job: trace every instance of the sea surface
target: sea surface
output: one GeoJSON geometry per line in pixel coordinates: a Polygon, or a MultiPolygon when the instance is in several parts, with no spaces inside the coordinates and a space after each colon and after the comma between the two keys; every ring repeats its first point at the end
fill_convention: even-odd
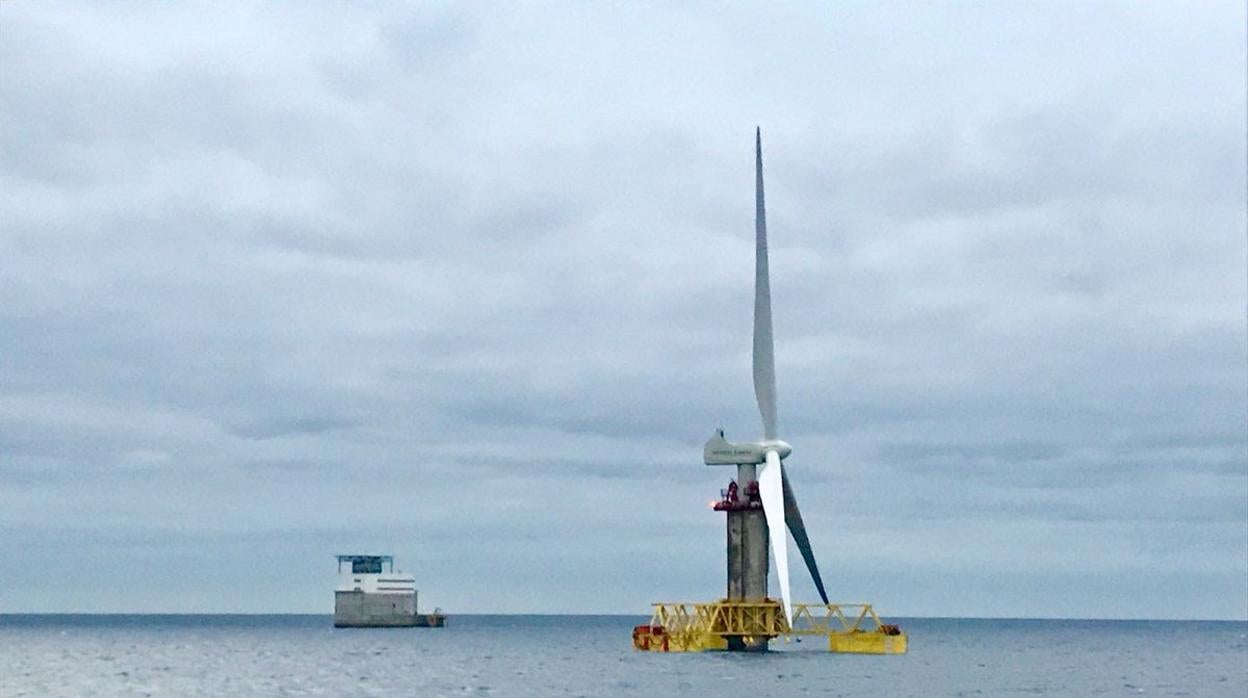
{"type": "Polygon", "coordinates": [[[646,619],[620,616],[451,616],[443,629],[333,629],[330,616],[126,616],[0,615],[0,696],[450,696],[1012,696],[1248,696],[1248,622],[897,619],[910,634],[910,653],[904,656],[834,655],[819,651],[822,642],[772,643],[777,650],[766,654],[659,654],[631,650],[631,627],[646,619]]]}

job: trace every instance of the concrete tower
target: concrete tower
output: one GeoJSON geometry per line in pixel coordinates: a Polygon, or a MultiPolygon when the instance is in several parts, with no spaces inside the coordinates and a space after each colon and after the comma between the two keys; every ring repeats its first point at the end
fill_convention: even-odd
{"type": "MultiPolygon", "coordinates": [[[[752,506],[747,494],[741,508],[727,508],[727,597],[731,600],[761,601],[767,597],[769,560],[768,551],[769,538],[766,518],[760,504],[752,506]]],[[[740,494],[757,491],[756,466],[740,464],[738,468],[737,482],[740,494]]]]}

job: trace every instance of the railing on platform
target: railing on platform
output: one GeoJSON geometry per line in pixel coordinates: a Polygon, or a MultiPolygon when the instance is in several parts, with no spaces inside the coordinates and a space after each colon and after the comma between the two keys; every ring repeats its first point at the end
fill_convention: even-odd
{"type": "Polygon", "coordinates": [[[827,635],[832,633],[877,632],[884,626],[871,604],[861,603],[852,604],[829,604],[825,605],[807,604],[793,604],[793,627],[786,633],[794,635],[827,635]]]}
{"type": "Polygon", "coordinates": [[[662,625],[670,631],[693,629],[712,631],[722,635],[824,635],[834,632],[878,631],[883,625],[871,604],[862,603],[844,604],[792,604],[793,620],[791,627],[785,620],[781,604],[777,601],[747,602],[724,600],[707,603],[654,603],[651,625],[662,625]]]}
{"type": "Polygon", "coordinates": [[[634,633],[634,645],[639,649],[660,649],[664,651],[696,651],[727,648],[729,638],[741,638],[750,643],[757,643],[781,636],[826,636],[829,640],[829,650],[834,652],[905,653],[906,639],[897,627],[883,623],[870,604],[792,604],[792,624],[785,619],[781,604],[774,600],[751,602],[722,599],[711,603],[656,603],[649,626],[638,626],[634,633]]]}

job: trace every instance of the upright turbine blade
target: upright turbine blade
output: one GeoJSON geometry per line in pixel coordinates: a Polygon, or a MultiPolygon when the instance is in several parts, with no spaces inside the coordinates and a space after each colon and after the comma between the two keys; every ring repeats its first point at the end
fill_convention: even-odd
{"type": "Polygon", "coordinates": [[[818,592],[825,605],[829,602],[801,515],[786,472],[782,471],[782,483],[785,520],[790,531],[811,575],[818,592]]]}
{"type": "Polygon", "coordinates": [[[756,129],[756,273],[753,360],[754,387],[764,427],[764,440],[778,439],[777,431],[776,388],[768,261],[761,145],[761,130],[756,129]]]}
{"type": "Polygon", "coordinates": [[[758,476],[759,492],[768,526],[772,556],[775,563],[786,620],[791,624],[792,615],[790,598],[785,531],[785,509],[783,504],[781,463],[778,453],[772,449],[766,452],[766,461],[758,476]]]}
{"type": "MultiPolygon", "coordinates": [[[[756,129],[756,273],[753,358],[754,385],[764,429],[764,439],[768,441],[778,438],[774,349],[771,310],[761,142],[761,129],[756,129]]],[[[792,617],[785,531],[786,510],[784,480],[779,453],[774,450],[767,450],[764,465],[758,476],[759,490],[768,526],[771,550],[775,563],[786,620],[791,624],[792,617]]]]}

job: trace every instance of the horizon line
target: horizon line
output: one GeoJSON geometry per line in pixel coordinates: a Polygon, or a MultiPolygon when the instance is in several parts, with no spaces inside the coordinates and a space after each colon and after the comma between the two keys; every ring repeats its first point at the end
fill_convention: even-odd
{"type": "MultiPolygon", "coordinates": [[[[304,617],[333,617],[332,611],[316,612],[170,612],[149,611],[135,612],[122,611],[92,612],[70,611],[23,611],[19,612],[0,612],[0,618],[13,617],[45,617],[50,616],[73,617],[304,617]]],[[[1227,622],[1248,623],[1248,616],[1236,618],[1186,617],[1059,617],[1037,616],[965,616],[888,614],[887,619],[940,620],[1029,621],[1092,621],[1115,622],[1227,622]]],[[[540,617],[610,617],[629,618],[644,617],[650,614],[609,612],[599,613],[574,612],[564,613],[538,612],[450,612],[441,610],[447,617],[466,616],[485,617],[489,616],[540,617]]]]}

